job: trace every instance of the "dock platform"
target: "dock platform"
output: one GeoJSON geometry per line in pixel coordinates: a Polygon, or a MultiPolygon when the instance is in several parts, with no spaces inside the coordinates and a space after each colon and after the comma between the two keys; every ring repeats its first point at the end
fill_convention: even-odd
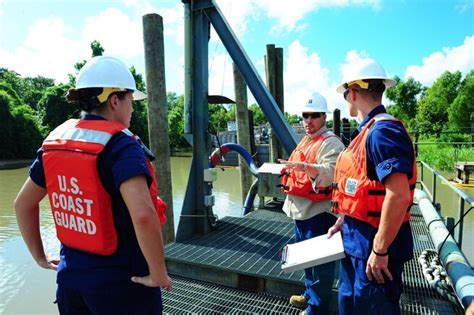
{"type": "MultiPolygon", "coordinates": [[[[293,222],[280,211],[258,210],[242,218],[226,217],[219,221],[216,229],[207,235],[194,238],[184,242],[168,244],[165,248],[168,271],[173,276],[174,284],[173,292],[163,294],[164,312],[170,314],[296,314],[301,310],[291,307],[288,303],[289,296],[303,291],[304,272],[300,271],[287,274],[282,273],[280,265],[279,250],[288,243],[294,243],[293,222]]],[[[401,297],[402,314],[463,314],[462,307],[454,304],[431,288],[425,279],[417,259],[422,251],[434,247],[422,216],[417,206],[413,206],[411,223],[415,240],[414,258],[406,264],[403,278],[405,290],[401,297]]],[[[337,314],[337,278],[333,285],[333,314],[337,314]]]]}

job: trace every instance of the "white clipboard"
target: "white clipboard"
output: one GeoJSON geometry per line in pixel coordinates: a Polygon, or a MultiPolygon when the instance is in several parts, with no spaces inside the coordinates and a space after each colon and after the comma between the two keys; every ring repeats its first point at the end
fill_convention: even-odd
{"type": "Polygon", "coordinates": [[[328,239],[326,234],[293,244],[288,244],[283,248],[281,258],[281,267],[283,272],[286,273],[292,272],[319,265],[344,258],[345,257],[341,233],[340,231],[328,239]]]}

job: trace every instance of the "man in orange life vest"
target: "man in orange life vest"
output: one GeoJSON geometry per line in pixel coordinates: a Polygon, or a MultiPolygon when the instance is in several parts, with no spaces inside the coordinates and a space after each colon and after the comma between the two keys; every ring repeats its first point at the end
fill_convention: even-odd
{"type": "Polygon", "coordinates": [[[60,314],[162,314],[161,288],[171,290],[171,282],[166,269],[161,228],[165,218],[164,212],[166,208],[157,196],[157,185],[151,161],[155,157],[128,129],[133,110],[131,101],[145,98],[144,94],[137,90],[134,78],[126,66],[116,58],[101,56],[93,58],[85,64],[77,76],[76,89],[70,89],[67,96],[68,100],[78,103],[84,113],[81,119],[70,119],[51,132],[44,142],[30,170],[30,175],[15,200],[15,207],[19,228],[31,254],[39,266],[57,271],[57,285],[56,299],[60,314]],[[60,261],[45,255],[39,227],[39,203],[47,194],[49,198],[57,235],[61,242],[60,261]]]}
{"type": "MultiPolygon", "coordinates": [[[[318,93],[313,93],[309,102],[300,109],[306,134],[289,157],[288,161],[279,160],[286,166],[283,170],[282,183],[283,190],[287,195],[283,208],[285,213],[294,220],[294,226],[295,238],[297,242],[327,233],[328,228],[334,224],[336,218],[330,211],[331,186],[335,164],[337,157],[344,147],[339,138],[326,128],[327,103],[324,97],[318,93]]],[[[306,289],[303,295],[295,295],[290,298],[290,303],[297,307],[306,309],[303,313],[312,314],[319,313],[324,314],[328,312],[332,291],[332,285],[336,263],[329,263],[317,267],[305,269],[305,283],[306,289]]],[[[309,247],[308,250],[317,250],[309,247]]]]}
{"type": "Polygon", "coordinates": [[[371,59],[365,59],[353,65],[345,74],[343,83],[337,87],[337,91],[343,95],[348,104],[350,115],[357,118],[361,122],[352,141],[344,152],[338,158],[335,171],[335,185],[333,195],[333,210],[342,215],[329,231],[329,235],[342,228],[346,258],[341,261],[339,285],[339,314],[400,314],[399,300],[402,292],[402,275],[404,263],[413,257],[413,240],[409,221],[410,215],[408,211],[412,203],[416,177],[416,166],[413,146],[408,134],[402,123],[387,113],[381,102],[384,90],[396,84],[394,80],[388,79],[383,68],[371,59]]]}

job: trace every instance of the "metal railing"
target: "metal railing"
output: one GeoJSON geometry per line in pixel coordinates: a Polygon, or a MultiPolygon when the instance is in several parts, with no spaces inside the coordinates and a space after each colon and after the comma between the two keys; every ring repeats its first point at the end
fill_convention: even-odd
{"type": "Polygon", "coordinates": [[[419,177],[422,188],[429,196],[433,205],[434,205],[436,209],[437,185],[437,179],[438,179],[449,187],[454,193],[458,195],[459,200],[458,207],[458,216],[457,220],[461,220],[459,224],[457,237],[453,235],[459,247],[462,248],[463,230],[463,216],[464,218],[466,204],[471,207],[474,207],[474,198],[469,195],[455,186],[449,181],[429,165],[423,161],[416,161],[421,166],[419,169],[419,177]],[[424,182],[424,172],[425,168],[431,172],[432,179],[431,188],[431,192],[428,187],[424,182]]]}

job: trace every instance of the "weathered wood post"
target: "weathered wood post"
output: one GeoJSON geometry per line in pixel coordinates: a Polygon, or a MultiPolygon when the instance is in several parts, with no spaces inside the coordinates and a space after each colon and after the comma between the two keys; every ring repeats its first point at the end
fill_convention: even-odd
{"type": "Polygon", "coordinates": [[[159,191],[159,196],[167,203],[168,207],[166,213],[167,221],[163,229],[163,236],[166,244],[175,241],[172,189],[169,138],[169,130],[167,120],[167,109],[168,111],[166,92],[163,29],[163,20],[161,16],[157,14],[148,14],[143,16],[143,26],[145,58],[145,67],[147,91],[148,115],[148,129],[151,149],[156,155],[156,159],[153,163],[158,181],[159,191]]]}
{"type": "MultiPolygon", "coordinates": [[[[248,151],[251,152],[249,121],[247,93],[247,88],[244,79],[234,62],[233,67],[233,71],[235,95],[235,100],[236,104],[235,108],[236,112],[237,132],[237,142],[248,151]]],[[[243,158],[239,155],[240,182],[242,194],[242,205],[244,202],[252,183],[252,176],[243,158]]]]}
{"type": "MultiPolygon", "coordinates": [[[[267,87],[275,100],[282,113],[284,113],[284,106],[283,77],[283,48],[275,48],[275,44],[270,44],[266,46],[267,53],[265,56],[265,66],[267,87]]],[[[282,158],[284,151],[276,136],[275,132],[272,132],[272,135],[270,139],[270,162],[276,162],[278,158],[282,158]]]]}

